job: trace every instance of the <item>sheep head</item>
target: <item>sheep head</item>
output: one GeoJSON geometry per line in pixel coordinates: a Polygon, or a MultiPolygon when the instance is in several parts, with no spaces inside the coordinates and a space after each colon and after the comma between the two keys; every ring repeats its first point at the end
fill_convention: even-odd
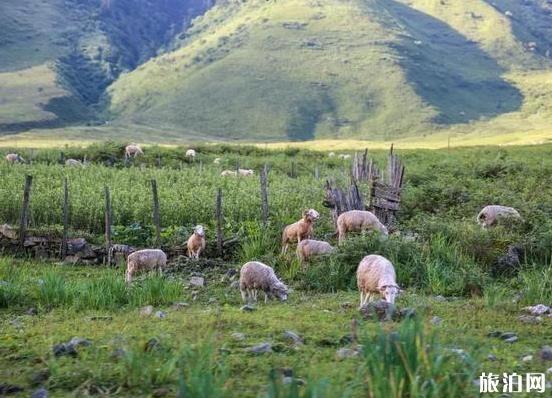
{"type": "Polygon", "coordinates": [[[319,219],[320,215],[319,214],[316,210],[312,209],[309,209],[304,212],[304,218],[310,221],[314,221],[318,219],[319,219]]]}
{"type": "Polygon", "coordinates": [[[395,285],[384,285],[379,288],[380,294],[384,297],[385,301],[394,305],[395,299],[399,294],[400,290],[399,286],[395,285]]]}
{"type": "Polygon", "coordinates": [[[282,282],[278,282],[274,284],[273,284],[270,289],[270,293],[271,295],[276,297],[281,301],[286,301],[288,296],[288,290],[287,286],[283,283],[282,282]]]}
{"type": "Polygon", "coordinates": [[[194,227],[194,233],[201,237],[205,236],[205,234],[204,227],[201,225],[196,225],[198,226],[194,227]]]}

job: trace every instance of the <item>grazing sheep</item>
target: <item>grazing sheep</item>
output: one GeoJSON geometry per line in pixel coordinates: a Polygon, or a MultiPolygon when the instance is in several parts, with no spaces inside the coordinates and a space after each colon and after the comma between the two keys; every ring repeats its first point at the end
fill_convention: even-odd
{"type": "Polygon", "coordinates": [[[220,163],[222,159],[220,158],[215,158],[213,162],[215,164],[220,164],[220,163]]]}
{"type": "Polygon", "coordinates": [[[239,176],[252,176],[254,175],[254,171],[251,169],[238,169],[238,172],[239,176]]]}
{"type": "Polygon", "coordinates": [[[313,209],[308,209],[303,214],[303,218],[296,222],[285,227],[282,234],[282,253],[286,253],[290,242],[297,241],[297,243],[301,242],[302,240],[311,238],[313,235],[313,224],[319,217],[319,213],[313,209]]]}
{"type": "Polygon", "coordinates": [[[269,297],[276,297],[282,301],[287,300],[288,289],[286,285],[279,280],[271,267],[256,261],[246,263],[242,267],[240,273],[239,285],[243,301],[247,302],[252,298],[256,303],[257,299],[258,289],[264,292],[265,304],[269,297]]]}
{"type": "Polygon", "coordinates": [[[144,154],[140,146],[134,143],[130,143],[132,144],[127,145],[125,149],[125,158],[133,157],[134,158],[139,155],[143,155],[144,154]]]}
{"type": "Polygon", "coordinates": [[[186,152],[185,156],[193,159],[196,157],[196,151],[193,149],[188,149],[186,152]]]}
{"type": "Polygon", "coordinates": [[[352,210],[342,213],[337,219],[337,232],[339,245],[343,242],[348,232],[361,232],[367,230],[371,230],[378,231],[387,237],[388,231],[387,229],[372,212],[359,210],[352,210]]]}
{"type": "Polygon", "coordinates": [[[310,257],[318,255],[328,254],[334,251],[336,249],[325,241],[321,241],[309,239],[305,239],[298,243],[296,251],[298,259],[302,264],[310,258],[310,257]]]}
{"type": "Polygon", "coordinates": [[[236,177],[237,176],[237,172],[235,171],[229,170],[225,170],[221,172],[221,176],[225,177],[230,176],[236,177]]]}
{"type": "Polygon", "coordinates": [[[351,155],[349,154],[339,154],[338,157],[343,160],[350,159],[351,157],[351,155]]]}
{"type": "Polygon", "coordinates": [[[521,216],[517,210],[513,208],[499,205],[490,205],[483,208],[478,215],[476,220],[482,228],[486,228],[491,227],[496,225],[502,221],[515,219],[517,220],[521,220],[521,216]]]}
{"type": "Polygon", "coordinates": [[[65,166],[70,167],[84,167],[84,163],[78,160],[70,158],[65,161],[65,166]]]}
{"type": "Polygon", "coordinates": [[[378,255],[367,255],[361,261],[357,269],[357,284],[360,294],[360,308],[370,301],[372,293],[378,293],[389,303],[394,304],[395,298],[398,294],[400,289],[396,282],[396,273],[393,265],[389,260],[382,256],[378,255]]]}
{"type": "Polygon", "coordinates": [[[127,261],[126,282],[130,283],[134,275],[142,271],[157,270],[160,272],[166,266],[167,260],[167,256],[162,250],[154,249],[145,249],[134,252],[128,256],[127,261]]]}
{"type": "Polygon", "coordinates": [[[331,158],[336,156],[337,155],[333,152],[331,152],[327,155],[330,157],[331,157],[331,158]]]}
{"type": "Polygon", "coordinates": [[[12,153],[10,153],[5,156],[6,161],[13,164],[14,163],[22,163],[26,161],[18,154],[12,153]]]}
{"type": "Polygon", "coordinates": [[[197,225],[194,229],[193,234],[189,238],[187,242],[187,249],[188,257],[198,259],[202,251],[204,251],[206,246],[205,233],[203,226],[197,225]]]}

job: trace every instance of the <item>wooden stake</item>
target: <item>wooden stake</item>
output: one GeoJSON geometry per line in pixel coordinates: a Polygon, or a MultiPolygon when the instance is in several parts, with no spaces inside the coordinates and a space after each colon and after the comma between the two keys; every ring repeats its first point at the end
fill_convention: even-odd
{"type": "Polygon", "coordinates": [[[107,264],[110,265],[112,261],[111,256],[111,247],[112,243],[111,238],[112,213],[111,204],[110,191],[108,186],[105,186],[104,190],[105,198],[105,209],[104,213],[105,219],[105,244],[107,256],[107,264]]]}
{"type": "Polygon", "coordinates": [[[61,258],[63,261],[67,255],[67,248],[69,220],[69,201],[68,182],[66,177],[64,180],[64,190],[63,213],[63,231],[61,251],[61,258]]]}
{"type": "Polygon", "coordinates": [[[217,252],[220,257],[223,253],[223,243],[222,220],[222,189],[218,187],[216,198],[216,220],[217,224],[216,228],[217,248],[217,252]]]}
{"type": "Polygon", "coordinates": [[[28,223],[30,195],[33,177],[27,174],[25,181],[23,199],[22,207],[20,217],[20,227],[19,231],[20,245],[20,249],[23,249],[26,236],[26,231],[28,223]]]}

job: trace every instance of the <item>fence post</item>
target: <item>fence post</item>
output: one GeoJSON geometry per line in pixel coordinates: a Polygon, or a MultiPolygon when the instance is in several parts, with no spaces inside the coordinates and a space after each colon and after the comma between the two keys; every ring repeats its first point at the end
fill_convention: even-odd
{"type": "Polygon", "coordinates": [[[26,236],[26,230],[28,222],[29,210],[30,195],[33,177],[27,174],[25,181],[23,199],[22,207],[20,217],[20,227],[19,231],[20,245],[20,249],[23,249],[26,236]]]}
{"type": "Polygon", "coordinates": [[[111,208],[111,201],[109,187],[105,186],[104,190],[105,194],[105,241],[107,257],[107,262],[110,266],[112,261],[111,256],[111,244],[112,246],[111,237],[111,226],[112,222],[111,217],[112,213],[111,208]]]}
{"type": "Polygon", "coordinates": [[[292,161],[291,164],[291,178],[296,178],[296,165],[295,161],[292,161]]]}
{"type": "Polygon", "coordinates": [[[320,167],[316,166],[314,172],[315,177],[318,181],[320,177],[319,174],[319,168],[320,167]]]}
{"type": "Polygon", "coordinates": [[[268,186],[267,175],[267,168],[266,163],[260,173],[261,196],[262,204],[262,218],[263,224],[266,228],[268,221],[269,214],[268,195],[268,189],[267,184],[268,186]]]}
{"type": "Polygon", "coordinates": [[[159,247],[160,245],[160,236],[161,232],[160,223],[160,215],[159,202],[157,184],[156,180],[152,178],[151,182],[153,199],[153,220],[156,230],[156,246],[159,247]]]}
{"type": "Polygon", "coordinates": [[[63,217],[63,231],[61,251],[61,258],[63,261],[67,255],[68,228],[69,218],[69,202],[68,183],[67,178],[65,178],[63,188],[64,186],[63,217]]]}
{"type": "Polygon", "coordinates": [[[216,198],[216,221],[217,223],[216,228],[217,248],[217,252],[220,257],[223,253],[223,243],[222,220],[222,189],[218,187],[216,198]]]}

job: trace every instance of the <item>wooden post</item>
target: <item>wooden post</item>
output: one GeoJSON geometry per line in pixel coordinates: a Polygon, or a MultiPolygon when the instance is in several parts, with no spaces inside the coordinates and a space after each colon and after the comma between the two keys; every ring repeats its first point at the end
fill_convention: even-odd
{"type": "Polygon", "coordinates": [[[105,186],[104,190],[105,194],[105,242],[107,257],[107,264],[110,265],[112,261],[111,256],[111,244],[112,246],[111,237],[111,226],[112,222],[111,218],[112,214],[111,205],[111,201],[109,187],[105,186]]]}
{"type": "Polygon", "coordinates": [[[160,217],[159,200],[158,196],[157,183],[155,179],[152,179],[151,181],[153,200],[153,220],[156,230],[156,244],[158,248],[160,245],[160,236],[161,232],[160,223],[160,217]]]}
{"type": "Polygon", "coordinates": [[[23,249],[26,236],[26,230],[28,222],[29,213],[29,209],[30,195],[32,183],[32,176],[26,175],[25,181],[23,199],[22,207],[20,217],[20,227],[19,232],[20,244],[20,248],[23,249]]]}
{"type": "Polygon", "coordinates": [[[68,228],[69,220],[69,203],[68,182],[66,177],[64,180],[64,186],[63,216],[63,231],[61,251],[61,258],[63,261],[67,255],[68,228]]]}
{"type": "Polygon", "coordinates": [[[291,178],[296,178],[296,163],[293,161],[292,160],[291,167],[291,178]]]}
{"type": "Polygon", "coordinates": [[[65,155],[63,151],[61,151],[60,154],[60,164],[63,164],[61,165],[65,164],[65,155]]]}
{"type": "Polygon", "coordinates": [[[223,246],[222,248],[223,243],[222,220],[222,189],[218,187],[216,198],[216,220],[217,224],[216,228],[217,246],[217,252],[220,257],[223,253],[223,246]]]}
{"type": "Polygon", "coordinates": [[[320,176],[319,175],[319,168],[320,167],[316,166],[314,171],[314,175],[317,180],[319,180],[320,176]]]}
{"type": "Polygon", "coordinates": [[[261,196],[262,206],[262,218],[263,224],[266,228],[268,221],[269,214],[268,195],[268,189],[267,184],[268,186],[267,175],[267,168],[266,163],[260,173],[261,196]]]}

